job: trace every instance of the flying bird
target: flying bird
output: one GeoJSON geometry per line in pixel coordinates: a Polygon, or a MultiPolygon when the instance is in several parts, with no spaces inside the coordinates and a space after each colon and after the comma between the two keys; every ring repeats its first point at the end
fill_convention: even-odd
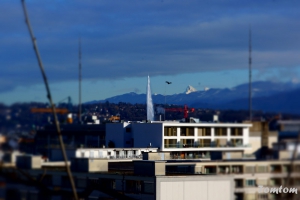
{"type": "Polygon", "coordinates": [[[167,84],[171,84],[173,82],[166,81],[167,84]]]}

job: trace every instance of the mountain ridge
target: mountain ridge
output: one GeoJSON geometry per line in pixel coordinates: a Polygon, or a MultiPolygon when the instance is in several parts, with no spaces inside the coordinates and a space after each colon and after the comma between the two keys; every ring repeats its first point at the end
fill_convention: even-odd
{"type": "MultiPolygon", "coordinates": [[[[247,83],[236,86],[232,88],[225,88],[221,89],[217,88],[211,88],[207,90],[187,92],[195,88],[188,86],[185,92],[177,94],[169,95],[164,96],[160,94],[152,95],[153,103],[158,104],[165,104],[165,97],[166,99],[166,103],[171,104],[175,104],[182,105],[186,104],[189,106],[197,107],[236,109],[247,109],[248,101],[249,90],[248,89],[249,85],[247,83]]],[[[285,104],[281,97],[288,94],[290,99],[293,95],[297,97],[299,92],[299,100],[300,98],[300,92],[296,89],[300,89],[300,83],[284,82],[258,81],[252,83],[253,110],[256,109],[255,104],[260,104],[254,99],[259,99],[259,101],[271,101],[270,98],[274,101],[279,100],[281,104],[285,104]]],[[[120,95],[118,95],[102,100],[98,100],[87,102],[87,104],[104,102],[108,101],[112,103],[124,102],[133,104],[138,103],[146,103],[146,94],[139,94],[132,92],[120,95]]],[[[257,109],[273,110],[274,112],[275,109],[273,104],[265,104],[263,108],[261,105],[257,106],[257,109]]],[[[282,105],[280,110],[284,110],[293,111],[292,109],[286,108],[289,106],[285,105],[286,109],[282,105]]],[[[300,114],[300,109],[296,112],[300,114]]],[[[276,104],[278,108],[279,104],[276,104]]]]}

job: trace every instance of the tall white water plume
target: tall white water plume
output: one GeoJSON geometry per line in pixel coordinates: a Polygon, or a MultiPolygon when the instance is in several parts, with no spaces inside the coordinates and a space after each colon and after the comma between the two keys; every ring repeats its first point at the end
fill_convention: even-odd
{"type": "Polygon", "coordinates": [[[149,120],[153,121],[154,119],[154,110],[153,106],[152,97],[150,83],[150,78],[148,75],[147,91],[147,101],[146,99],[147,103],[147,120],[149,120]]]}

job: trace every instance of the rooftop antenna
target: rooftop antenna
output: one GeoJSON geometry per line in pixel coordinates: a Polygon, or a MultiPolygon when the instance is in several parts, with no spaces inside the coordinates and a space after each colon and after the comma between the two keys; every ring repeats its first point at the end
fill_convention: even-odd
{"type": "Polygon", "coordinates": [[[79,123],[81,123],[81,114],[82,110],[81,103],[81,82],[82,78],[81,69],[81,38],[79,38],[79,106],[78,104],[79,108],[79,112],[78,115],[79,119],[79,123]]]}
{"type": "Polygon", "coordinates": [[[251,53],[252,49],[251,40],[251,26],[250,24],[249,35],[249,120],[252,121],[252,84],[251,80],[252,76],[252,71],[251,66],[252,62],[251,53]]]}

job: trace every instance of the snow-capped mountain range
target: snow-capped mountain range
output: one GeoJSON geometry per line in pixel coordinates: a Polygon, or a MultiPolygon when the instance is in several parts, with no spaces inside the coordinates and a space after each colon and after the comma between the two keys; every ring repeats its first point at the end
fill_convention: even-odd
{"type": "MultiPolygon", "coordinates": [[[[201,91],[198,91],[193,87],[189,85],[185,92],[179,94],[167,95],[166,100],[167,104],[175,104],[182,105],[186,104],[190,106],[202,108],[229,109],[247,109],[248,105],[249,85],[247,84],[242,84],[232,88],[226,88],[222,89],[216,88],[207,88],[201,91]]],[[[296,98],[296,99],[300,99],[300,83],[284,82],[286,83],[280,82],[258,81],[260,82],[253,82],[252,85],[253,109],[273,111],[283,111],[296,113],[300,113],[300,106],[298,104],[299,100],[292,108],[285,108],[292,104],[288,102],[296,98]],[[275,105],[281,105],[279,109],[272,107],[272,103],[282,100],[275,105]],[[269,103],[264,103],[263,109],[260,102],[265,102],[269,98],[271,98],[269,103]],[[286,95],[289,95],[288,99],[283,100],[286,95]],[[294,108],[298,106],[299,109],[294,108]],[[258,102],[257,99],[261,99],[258,102]]],[[[139,94],[132,92],[125,94],[119,95],[102,100],[86,102],[89,103],[93,103],[109,101],[109,102],[114,103],[125,102],[134,104],[137,103],[146,103],[146,94],[139,94]]],[[[165,96],[160,94],[152,95],[153,101],[156,104],[164,104],[165,102],[165,96]]]]}

